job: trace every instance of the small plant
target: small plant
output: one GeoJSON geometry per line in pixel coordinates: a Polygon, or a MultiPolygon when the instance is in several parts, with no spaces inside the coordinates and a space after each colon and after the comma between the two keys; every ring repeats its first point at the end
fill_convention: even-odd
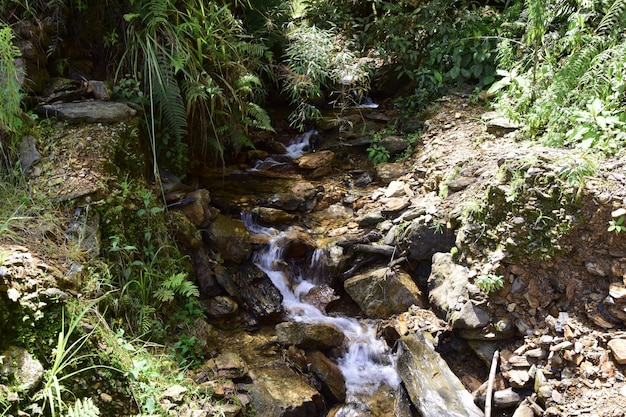
{"type": "MultiPolygon", "coordinates": [[[[12,43],[13,35],[12,30],[0,23],[0,128],[0,132],[16,133],[23,124],[21,117],[21,102],[22,96],[20,84],[20,79],[22,75],[19,70],[15,65],[15,59],[20,56],[20,50],[12,43]]],[[[4,151],[2,142],[0,140],[0,151],[4,151]]]]}
{"type": "Polygon", "coordinates": [[[375,165],[382,163],[388,162],[390,158],[390,154],[388,149],[378,143],[372,142],[367,149],[368,157],[371,162],[375,165]]]}
{"type": "Polygon", "coordinates": [[[626,230],[626,224],[624,224],[626,220],[626,215],[622,215],[618,217],[613,219],[609,222],[608,232],[614,232],[618,236],[621,232],[626,230]]]}
{"type": "Polygon", "coordinates": [[[504,276],[491,273],[489,274],[485,274],[478,276],[475,282],[478,287],[486,293],[489,294],[496,291],[500,289],[504,286],[504,276]]]}

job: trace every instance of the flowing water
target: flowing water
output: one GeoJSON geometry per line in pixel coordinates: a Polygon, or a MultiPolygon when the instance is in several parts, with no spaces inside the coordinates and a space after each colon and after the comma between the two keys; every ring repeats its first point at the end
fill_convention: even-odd
{"type": "Polygon", "coordinates": [[[311,258],[311,265],[307,265],[303,272],[292,275],[283,268],[277,269],[277,265],[283,264],[283,249],[279,245],[285,232],[281,232],[255,224],[250,215],[244,215],[244,222],[252,233],[266,235],[272,238],[266,250],[256,253],[254,259],[256,265],[266,273],[283,297],[283,305],[291,320],[301,322],[333,325],[344,333],[347,346],[342,356],[335,359],[345,379],[347,395],[346,403],[362,404],[363,400],[383,387],[395,391],[400,382],[394,363],[394,359],[384,341],[376,337],[376,331],[373,325],[348,317],[330,317],[315,306],[305,301],[307,293],[322,281],[328,281],[327,277],[316,276],[316,271],[324,271],[324,250],[317,249],[311,258]]]}

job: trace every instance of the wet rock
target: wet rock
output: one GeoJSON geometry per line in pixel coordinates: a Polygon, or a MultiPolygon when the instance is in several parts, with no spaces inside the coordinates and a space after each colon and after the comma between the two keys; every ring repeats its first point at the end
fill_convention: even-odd
{"type": "Polygon", "coordinates": [[[241,220],[231,218],[219,213],[216,218],[211,222],[207,230],[211,247],[222,256],[225,261],[229,261],[235,263],[241,263],[249,259],[251,252],[250,234],[241,220]]]}
{"type": "Polygon", "coordinates": [[[427,333],[418,332],[407,336],[401,337],[399,355],[397,365],[398,371],[413,403],[422,417],[436,417],[445,416],[454,417],[461,416],[482,417],[483,413],[474,403],[473,398],[447,364],[434,349],[432,336],[427,333]]]}
{"type": "Polygon", "coordinates": [[[127,121],[137,115],[137,110],[122,102],[106,101],[81,101],[79,102],[61,102],[42,105],[35,108],[34,112],[43,117],[50,118],[52,117],[72,123],[113,123],[127,121]]]}
{"type": "Polygon", "coordinates": [[[369,318],[386,318],[394,314],[398,314],[406,311],[413,305],[423,308],[426,304],[421,292],[408,273],[404,271],[385,267],[371,270],[353,277],[344,282],[344,287],[353,300],[359,305],[361,309],[369,318]]]}
{"type": "Polygon", "coordinates": [[[304,199],[292,193],[288,192],[286,193],[277,193],[270,196],[267,200],[263,200],[259,202],[260,204],[268,207],[275,208],[288,211],[295,211],[301,208],[305,202],[304,199]]]}
{"type": "Polygon", "coordinates": [[[275,328],[279,344],[286,346],[294,345],[303,348],[325,349],[340,346],[343,342],[345,337],[344,334],[333,326],[326,324],[314,324],[298,322],[285,322],[277,324],[275,328]]]}
{"type": "Polygon", "coordinates": [[[0,361],[0,375],[15,384],[16,388],[21,391],[29,391],[36,388],[43,379],[44,369],[42,365],[38,360],[34,359],[26,349],[16,346],[11,346],[0,354],[2,361],[0,361]]]}
{"type": "Polygon", "coordinates": [[[330,165],[334,158],[334,152],[327,150],[306,154],[295,160],[299,168],[305,169],[312,170],[326,166],[330,165]]]}
{"type": "Polygon", "coordinates": [[[611,350],[614,356],[617,363],[622,364],[626,364],[626,339],[613,339],[608,342],[608,346],[611,350]]]}
{"type": "Polygon", "coordinates": [[[315,350],[306,353],[306,359],[309,365],[308,369],[319,379],[322,384],[323,392],[336,403],[345,401],[346,397],[346,391],[344,378],[338,366],[324,355],[322,352],[315,350]]]}
{"type": "Polygon", "coordinates": [[[281,238],[277,245],[282,248],[284,259],[297,258],[303,257],[317,248],[317,244],[310,236],[310,235],[303,230],[297,227],[293,227],[288,230],[281,238]]]}
{"type": "Polygon", "coordinates": [[[365,187],[372,183],[374,180],[373,176],[370,172],[364,171],[366,172],[363,172],[358,176],[354,182],[354,186],[360,188],[365,187]]]}
{"type": "Polygon", "coordinates": [[[258,320],[266,322],[276,322],[280,317],[283,311],[282,302],[282,296],[279,291],[273,284],[267,275],[255,266],[245,264],[240,266],[235,270],[231,272],[232,276],[242,300],[250,313],[258,320]]]}
{"type": "Polygon", "coordinates": [[[297,216],[293,214],[279,209],[267,207],[255,207],[250,211],[258,218],[259,222],[266,224],[290,224],[296,221],[297,216]]]}

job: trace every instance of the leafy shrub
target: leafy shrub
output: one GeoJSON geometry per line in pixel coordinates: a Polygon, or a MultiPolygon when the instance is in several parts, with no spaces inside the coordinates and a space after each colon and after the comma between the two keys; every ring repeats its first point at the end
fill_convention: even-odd
{"type": "Polygon", "coordinates": [[[0,132],[13,133],[17,132],[23,124],[21,117],[21,100],[23,95],[21,91],[20,79],[23,75],[17,67],[15,61],[21,54],[19,50],[12,42],[13,38],[12,30],[8,27],[0,23],[0,132]]]}

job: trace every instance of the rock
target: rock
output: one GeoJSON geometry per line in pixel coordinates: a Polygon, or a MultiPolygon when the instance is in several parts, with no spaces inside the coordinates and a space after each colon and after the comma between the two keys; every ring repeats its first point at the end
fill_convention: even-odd
{"type": "Polygon", "coordinates": [[[26,349],[16,346],[11,346],[0,354],[1,361],[0,362],[0,375],[15,384],[18,390],[27,392],[37,388],[43,378],[44,373],[44,369],[42,365],[38,360],[34,359],[26,349]]]}
{"type": "Polygon", "coordinates": [[[469,297],[468,287],[469,283],[469,269],[455,263],[450,253],[436,253],[433,257],[431,273],[428,279],[429,299],[435,309],[457,329],[477,329],[486,326],[489,321],[489,316],[484,310],[473,304],[469,297]]]}
{"type": "Polygon", "coordinates": [[[241,220],[231,218],[219,213],[216,218],[211,222],[207,230],[211,247],[222,256],[225,261],[236,263],[241,263],[249,259],[251,252],[250,234],[241,220]]]}
{"type": "Polygon", "coordinates": [[[358,218],[354,219],[355,222],[357,222],[359,226],[365,228],[373,226],[384,220],[382,213],[378,211],[374,212],[370,212],[358,218]]]}
{"type": "Polygon", "coordinates": [[[252,381],[250,391],[257,416],[270,417],[308,417],[322,415],[324,408],[323,398],[318,391],[314,388],[302,377],[282,363],[275,362],[272,367],[266,367],[250,374],[252,381]]]}
{"type": "Polygon", "coordinates": [[[454,192],[460,191],[466,188],[470,185],[476,182],[476,178],[463,176],[459,176],[448,182],[447,186],[449,191],[454,192]]]}
{"type": "Polygon", "coordinates": [[[276,288],[267,275],[254,265],[243,264],[230,272],[242,300],[250,313],[258,320],[271,323],[279,320],[283,311],[282,303],[283,299],[278,289],[276,288]]]}
{"type": "Polygon", "coordinates": [[[512,417],[534,417],[534,413],[532,408],[527,404],[527,400],[525,400],[518,406],[514,413],[512,417]]]}
{"type": "Polygon", "coordinates": [[[237,380],[243,379],[248,376],[249,369],[247,363],[243,360],[241,356],[236,353],[230,352],[225,352],[212,359],[209,360],[202,365],[201,369],[206,369],[212,372],[215,378],[219,378],[237,380]]]}
{"type": "Polygon", "coordinates": [[[276,243],[278,247],[282,248],[282,252],[284,259],[297,258],[303,257],[317,249],[317,243],[310,236],[310,235],[303,230],[297,227],[292,227],[281,236],[280,240],[276,243]]]}
{"type": "Polygon", "coordinates": [[[205,189],[199,189],[186,194],[184,200],[188,203],[180,206],[180,210],[186,215],[197,228],[202,228],[207,226],[211,217],[210,207],[211,199],[209,191],[205,189]]]}
{"type": "Polygon", "coordinates": [[[377,179],[378,178],[384,185],[406,174],[406,170],[401,163],[380,163],[374,167],[377,179]]]}
{"type": "Polygon", "coordinates": [[[406,198],[385,198],[382,202],[384,203],[383,214],[390,214],[394,213],[399,212],[409,207],[411,203],[409,199],[405,197],[406,198]]]}
{"type": "Polygon", "coordinates": [[[256,217],[258,221],[264,224],[291,224],[296,221],[297,217],[296,215],[287,212],[276,208],[264,207],[255,207],[251,211],[256,217]]]}
{"type": "Polygon", "coordinates": [[[23,137],[19,144],[18,150],[19,156],[20,166],[23,173],[27,173],[32,165],[40,159],[41,159],[41,154],[37,151],[36,146],[36,139],[32,136],[28,135],[23,137]]]}
{"type": "Polygon", "coordinates": [[[174,385],[169,387],[160,395],[160,399],[166,399],[178,404],[182,403],[183,400],[188,391],[187,388],[180,385],[174,385]]]}
{"type": "Polygon", "coordinates": [[[404,140],[404,138],[400,136],[396,136],[392,135],[393,136],[388,136],[379,141],[379,145],[384,147],[391,155],[395,155],[400,153],[406,150],[409,146],[408,142],[404,140]]]}
{"type": "Polygon", "coordinates": [[[482,417],[483,413],[474,403],[472,395],[468,392],[460,381],[450,369],[447,364],[435,350],[432,337],[429,333],[419,332],[400,338],[399,356],[397,360],[397,369],[412,401],[422,417],[440,417],[444,416],[455,417],[467,416],[472,417],[482,417]]]}
{"type": "Polygon", "coordinates": [[[324,355],[322,352],[315,350],[306,353],[306,359],[309,365],[308,370],[313,373],[322,384],[324,393],[331,398],[334,403],[340,403],[345,401],[346,397],[346,391],[344,378],[338,366],[324,355]]]}
{"type": "Polygon", "coordinates": [[[430,261],[435,253],[440,252],[449,252],[451,248],[455,245],[455,240],[454,233],[450,230],[446,228],[442,230],[437,230],[433,227],[422,223],[418,219],[414,219],[405,232],[403,241],[405,246],[407,246],[408,258],[412,261],[416,263],[424,261],[430,261]]]}
{"type": "Polygon", "coordinates": [[[203,306],[204,304],[206,314],[211,317],[216,318],[226,318],[232,315],[237,312],[238,308],[238,304],[234,300],[229,297],[222,295],[218,295],[218,296],[203,300],[202,301],[203,306]]]}
{"type": "Polygon", "coordinates": [[[626,363],[626,339],[613,339],[608,342],[608,346],[611,350],[614,356],[617,363],[622,365],[626,363]]]}
{"type": "Polygon", "coordinates": [[[426,305],[421,292],[408,273],[401,270],[386,267],[368,271],[350,278],[344,282],[344,287],[353,300],[359,305],[361,309],[369,318],[384,318],[407,311],[410,306],[415,305],[421,308],[426,305]]]}
{"type": "Polygon", "coordinates": [[[343,342],[345,337],[343,333],[331,325],[325,324],[314,324],[299,322],[284,322],[276,325],[275,329],[279,344],[286,346],[294,345],[303,348],[325,349],[340,346],[343,342]]]}
{"type": "Polygon", "coordinates": [[[385,191],[385,197],[389,198],[390,197],[400,197],[407,196],[411,198],[415,195],[406,182],[395,180],[390,182],[385,191]]]}
{"type": "Polygon", "coordinates": [[[305,200],[302,198],[290,192],[284,193],[278,193],[274,194],[265,200],[261,200],[259,203],[264,206],[275,208],[288,211],[295,211],[300,209],[304,207],[305,200]]]}
{"type": "Polygon", "coordinates": [[[295,160],[299,168],[311,170],[330,165],[334,158],[334,152],[327,150],[306,154],[295,160]]]}
{"type": "Polygon", "coordinates": [[[34,112],[40,116],[48,118],[53,117],[72,123],[114,123],[126,121],[137,115],[137,110],[122,102],[108,101],[81,101],[79,102],[61,102],[41,105],[35,108],[34,112]]]}
{"type": "Polygon", "coordinates": [[[112,99],[112,90],[110,85],[108,82],[96,80],[88,80],[87,83],[87,94],[91,94],[95,99],[100,100],[106,101],[112,99]]]}

